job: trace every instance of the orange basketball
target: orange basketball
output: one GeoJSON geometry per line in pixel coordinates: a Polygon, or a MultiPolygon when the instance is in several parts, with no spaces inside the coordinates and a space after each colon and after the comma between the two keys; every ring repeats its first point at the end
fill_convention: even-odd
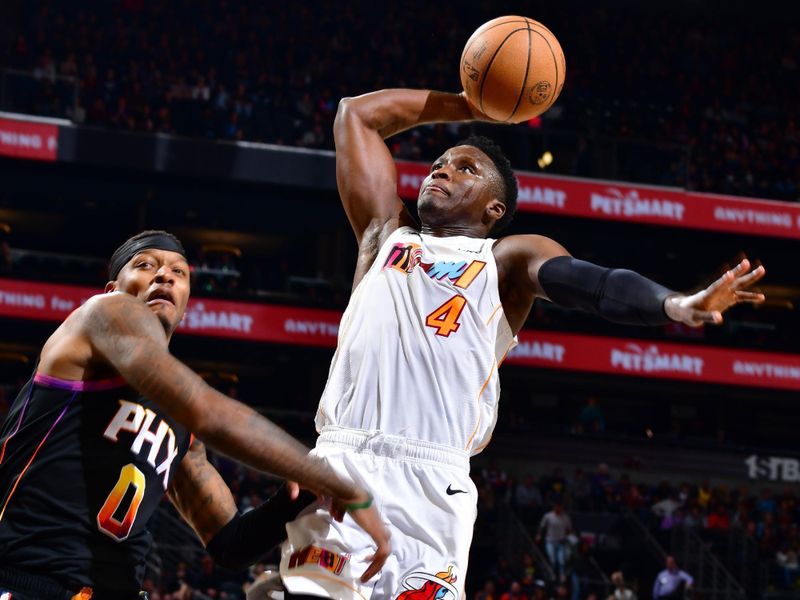
{"type": "Polygon", "coordinates": [[[532,19],[518,16],[503,16],[484,23],[470,37],[463,50],[460,63],[460,74],[462,85],[470,101],[492,119],[512,123],[525,121],[541,114],[551,107],[559,95],[564,83],[566,65],[564,54],[556,37],[542,24],[532,19]]]}

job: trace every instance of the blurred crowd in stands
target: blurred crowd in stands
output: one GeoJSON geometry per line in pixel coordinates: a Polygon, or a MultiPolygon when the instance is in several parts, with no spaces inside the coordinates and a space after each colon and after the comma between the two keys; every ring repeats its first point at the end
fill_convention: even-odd
{"type": "MultiPolygon", "coordinates": [[[[413,87],[458,90],[458,57],[473,28],[498,14],[490,2],[475,3],[466,11],[459,5],[439,5],[434,16],[424,2],[391,0],[375,5],[325,3],[282,5],[276,2],[207,0],[179,2],[130,0],[70,4],[43,0],[24,3],[21,29],[0,52],[0,66],[35,74],[35,80],[5,74],[5,97],[15,111],[69,117],[78,123],[136,131],[162,132],[213,139],[254,141],[332,149],[332,122],[339,98],[385,87],[413,87]]],[[[738,12],[691,4],[693,10],[599,6],[568,2],[540,5],[532,16],[546,23],[557,34],[567,56],[567,80],[561,99],[544,117],[516,127],[516,140],[509,148],[520,169],[535,170],[544,134],[551,142],[563,134],[570,138],[567,162],[557,156],[552,168],[561,173],[608,177],[601,155],[614,154],[612,177],[687,187],[696,190],[797,201],[800,181],[800,133],[797,110],[799,38],[781,14],[738,12]]],[[[460,135],[458,127],[434,126],[397,137],[390,146],[397,157],[429,160],[460,135]]],[[[525,15],[530,6],[513,7],[525,15]]]]}
{"type": "MultiPolygon", "coordinates": [[[[575,589],[579,579],[572,575],[584,573],[583,557],[590,556],[596,537],[573,526],[569,514],[587,515],[592,513],[615,514],[631,513],[649,528],[664,549],[669,553],[673,543],[672,532],[676,529],[694,532],[732,573],[741,574],[745,568],[764,570],[770,588],[800,590],[800,505],[796,488],[788,485],[780,492],[767,487],[755,491],[747,486],[712,485],[708,479],[699,483],[662,480],[657,483],[636,482],[627,474],[614,475],[607,464],[601,463],[591,470],[577,468],[570,473],[559,467],[539,476],[530,473],[517,478],[510,475],[496,462],[473,474],[479,495],[479,514],[491,522],[502,507],[510,506],[520,518],[531,538],[542,545],[558,580],[547,584],[575,589]],[[549,549],[553,515],[559,513],[565,517],[569,526],[558,532],[555,541],[564,557],[549,549]]],[[[493,569],[489,569],[486,583],[502,594],[516,582],[524,586],[543,578],[541,573],[531,572],[532,577],[527,577],[525,568],[513,570],[506,559],[501,558],[493,569]]],[[[634,592],[642,593],[653,585],[653,581],[642,581],[639,573],[626,571],[625,576],[634,592]]],[[[527,598],[537,597],[528,589],[527,598]]]]}

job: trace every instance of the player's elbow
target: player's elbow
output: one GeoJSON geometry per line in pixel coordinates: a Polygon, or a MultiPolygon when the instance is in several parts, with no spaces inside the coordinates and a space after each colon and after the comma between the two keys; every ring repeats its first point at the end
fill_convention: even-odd
{"type": "Polygon", "coordinates": [[[356,99],[352,97],[345,97],[339,101],[334,122],[334,129],[342,126],[347,120],[358,116],[356,99]]]}
{"type": "Polygon", "coordinates": [[[334,123],[334,132],[335,136],[346,129],[358,128],[377,131],[383,128],[390,113],[391,104],[387,102],[385,96],[378,92],[352,97],[342,98],[339,103],[334,123]]]}

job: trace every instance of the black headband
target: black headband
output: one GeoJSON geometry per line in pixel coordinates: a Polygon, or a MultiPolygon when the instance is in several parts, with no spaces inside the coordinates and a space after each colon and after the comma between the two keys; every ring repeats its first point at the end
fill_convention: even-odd
{"type": "Polygon", "coordinates": [[[180,242],[172,236],[159,232],[155,232],[148,235],[128,240],[117,249],[111,257],[109,269],[109,275],[111,280],[115,280],[121,270],[135,255],[144,250],[151,249],[157,249],[175,252],[180,254],[186,259],[186,253],[180,242]]]}

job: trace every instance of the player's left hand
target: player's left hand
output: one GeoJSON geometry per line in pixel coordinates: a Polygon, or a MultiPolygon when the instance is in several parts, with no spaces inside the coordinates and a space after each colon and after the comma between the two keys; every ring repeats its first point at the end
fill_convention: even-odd
{"type": "Polygon", "coordinates": [[[751,270],[751,263],[745,258],[735,267],[727,272],[705,289],[695,294],[688,296],[679,295],[670,297],[665,301],[664,309],[668,317],[675,321],[694,327],[699,327],[706,323],[719,324],[723,322],[722,313],[732,306],[741,303],[759,304],[765,301],[764,294],[746,290],[752,285],[761,279],[765,274],[764,266],[759,266],[751,270]]]}

